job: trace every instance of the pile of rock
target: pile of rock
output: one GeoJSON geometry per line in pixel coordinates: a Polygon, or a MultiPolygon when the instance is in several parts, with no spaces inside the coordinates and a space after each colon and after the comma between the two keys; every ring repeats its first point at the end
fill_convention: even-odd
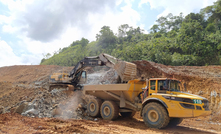
{"type": "Polygon", "coordinates": [[[110,69],[110,70],[104,73],[105,74],[101,76],[99,80],[99,83],[102,84],[114,84],[118,83],[118,76],[117,72],[113,69],[110,69]]]}
{"type": "Polygon", "coordinates": [[[89,85],[102,84],[113,84],[118,83],[118,76],[117,72],[113,69],[109,69],[108,71],[103,71],[95,72],[91,74],[88,74],[87,77],[87,83],[85,84],[89,85]]]}
{"type": "Polygon", "coordinates": [[[41,118],[46,117],[53,117],[67,119],[73,118],[76,119],[88,119],[93,120],[93,118],[89,117],[89,115],[87,111],[87,102],[91,96],[87,96],[83,95],[82,91],[78,91],[72,92],[74,91],[69,91],[66,89],[53,89],[52,91],[48,92],[47,90],[43,91],[39,91],[38,94],[35,99],[34,99],[30,102],[24,101],[20,102],[14,112],[18,113],[24,116],[33,117],[37,117],[41,118]]]}
{"type": "Polygon", "coordinates": [[[67,89],[55,89],[50,92],[46,91],[48,90],[40,91],[39,91],[37,96],[30,102],[24,101],[20,102],[20,103],[16,109],[15,112],[25,116],[34,117],[41,117],[39,118],[46,117],[52,117],[52,113],[53,109],[55,109],[60,102],[67,99],[67,96],[63,91],[67,89]]]}

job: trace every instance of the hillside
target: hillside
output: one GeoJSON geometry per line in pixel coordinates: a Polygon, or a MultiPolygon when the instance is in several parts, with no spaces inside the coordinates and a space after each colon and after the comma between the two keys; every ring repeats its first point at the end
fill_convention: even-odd
{"type": "Polygon", "coordinates": [[[89,42],[89,40],[84,38],[80,40],[74,41],[68,47],[60,49],[52,54],[45,55],[41,62],[42,65],[52,65],[71,66],[75,65],[78,61],[86,56],[95,56],[101,53],[107,53],[113,56],[126,61],[146,60],[167,65],[181,66],[182,65],[194,66],[221,65],[221,55],[220,51],[221,47],[221,19],[221,0],[218,0],[214,5],[206,7],[198,13],[191,13],[185,16],[182,13],[178,16],[174,16],[170,14],[163,16],[156,20],[156,24],[151,27],[148,34],[144,33],[140,27],[135,28],[125,24],[119,26],[118,33],[114,33],[109,26],[103,26],[96,36],[96,41],[89,42]]]}

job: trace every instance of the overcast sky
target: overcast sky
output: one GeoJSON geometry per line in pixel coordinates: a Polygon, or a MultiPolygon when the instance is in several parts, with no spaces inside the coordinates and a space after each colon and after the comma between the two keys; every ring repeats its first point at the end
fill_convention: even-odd
{"type": "Polygon", "coordinates": [[[169,12],[174,15],[178,15],[182,12],[185,16],[191,12],[198,13],[200,9],[213,4],[217,0],[140,0],[0,0],[0,67],[14,65],[34,65],[39,64],[44,54],[50,53],[52,54],[60,48],[67,47],[75,40],[79,40],[83,37],[89,39],[90,41],[94,41],[96,35],[104,25],[109,26],[116,34],[118,26],[124,24],[128,24],[135,28],[139,26],[147,32],[159,16],[166,16],[169,12]]]}

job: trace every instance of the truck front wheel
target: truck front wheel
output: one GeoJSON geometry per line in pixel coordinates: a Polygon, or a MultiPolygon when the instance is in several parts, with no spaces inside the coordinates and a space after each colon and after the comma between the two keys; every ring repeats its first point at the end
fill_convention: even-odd
{"type": "Polygon", "coordinates": [[[100,112],[103,119],[108,120],[113,120],[117,119],[117,118],[119,114],[119,109],[116,103],[112,101],[104,101],[101,106],[100,112]]]}
{"type": "Polygon", "coordinates": [[[161,128],[163,128],[167,126],[170,120],[169,116],[168,116],[167,112],[163,106],[158,103],[154,102],[149,102],[151,103],[146,104],[146,106],[144,106],[142,113],[142,115],[144,122],[148,127],[160,129],[161,128]]]}
{"type": "Polygon", "coordinates": [[[100,108],[102,103],[101,99],[95,98],[97,99],[91,99],[88,104],[87,107],[88,112],[90,116],[94,117],[99,116],[100,112],[100,108]]]}

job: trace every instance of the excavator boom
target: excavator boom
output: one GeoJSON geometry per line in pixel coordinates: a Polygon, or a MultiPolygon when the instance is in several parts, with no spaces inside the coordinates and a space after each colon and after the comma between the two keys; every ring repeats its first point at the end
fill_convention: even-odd
{"type": "Polygon", "coordinates": [[[104,53],[100,54],[101,55],[90,57],[86,57],[77,63],[77,65],[71,70],[69,74],[65,73],[54,73],[54,74],[50,76],[50,80],[49,83],[52,84],[60,84],[58,85],[67,84],[65,85],[69,84],[75,86],[79,84],[81,77],[83,71],[85,67],[104,66],[106,66],[115,69],[120,78],[120,83],[126,82],[135,78],[136,76],[136,65],[133,63],[128,62],[120,60],[110,55],[104,53]]]}

